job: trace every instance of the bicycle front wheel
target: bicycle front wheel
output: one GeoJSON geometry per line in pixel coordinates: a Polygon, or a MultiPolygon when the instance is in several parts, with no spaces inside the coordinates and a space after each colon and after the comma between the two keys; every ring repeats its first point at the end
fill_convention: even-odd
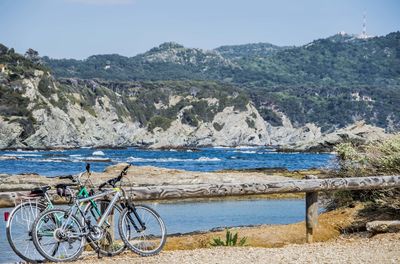
{"type": "Polygon", "coordinates": [[[21,258],[25,261],[31,263],[39,263],[44,261],[45,259],[36,249],[32,240],[31,233],[32,226],[34,221],[39,214],[46,209],[46,205],[39,202],[33,201],[27,201],[16,206],[11,213],[7,222],[6,229],[7,238],[10,245],[14,252],[21,258]]]}
{"type": "Polygon", "coordinates": [[[138,205],[131,208],[125,208],[119,220],[119,232],[122,239],[128,248],[134,252],[142,256],[151,256],[159,253],[165,245],[166,239],[166,228],[164,222],[155,210],[145,205],[138,205]]]}
{"type": "Polygon", "coordinates": [[[70,214],[68,211],[60,209],[51,209],[40,214],[33,224],[32,231],[32,238],[37,250],[47,259],[54,262],[61,262],[74,260],[80,256],[84,247],[85,237],[83,228],[79,220],[75,216],[70,214]]]}

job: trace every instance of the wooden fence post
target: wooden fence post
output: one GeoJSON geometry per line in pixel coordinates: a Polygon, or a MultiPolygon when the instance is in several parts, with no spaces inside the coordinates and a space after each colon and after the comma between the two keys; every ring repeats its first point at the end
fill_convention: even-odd
{"type": "MultiPolygon", "coordinates": [[[[314,229],[316,228],[318,221],[318,192],[306,192],[306,239],[307,243],[312,243],[313,241],[314,229]]],[[[305,179],[317,179],[317,177],[312,175],[308,175],[305,179]]]]}

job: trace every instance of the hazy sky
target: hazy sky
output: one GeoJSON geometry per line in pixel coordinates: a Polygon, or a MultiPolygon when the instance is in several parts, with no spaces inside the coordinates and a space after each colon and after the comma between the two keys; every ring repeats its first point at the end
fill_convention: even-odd
{"type": "Polygon", "coordinates": [[[95,54],[116,53],[127,56],[133,56],[167,41],[174,41],[189,47],[211,49],[221,45],[266,42],[278,45],[302,45],[316,39],[326,37],[341,31],[352,33],[360,33],[362,28],[363,12],[367,12],[367,33],[374,35],[381,35],[400,30],[400,0],[394,0],[224,0],[0,0],[0,42],[22,53],[31,48],[38,50],[40,54],[58,58],[83,58],[95,54]]]}

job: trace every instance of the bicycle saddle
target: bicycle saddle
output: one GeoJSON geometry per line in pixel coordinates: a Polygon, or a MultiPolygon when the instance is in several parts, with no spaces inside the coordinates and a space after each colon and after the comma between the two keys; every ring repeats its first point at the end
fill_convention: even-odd
{"type": "Polygon", "coordinates": [[[41,187],[37,187],[31,190],[31,193],[30,191],[29,196],[44,196],[47,191],[51,189],[51,187],[49,186],[43,186],[41,187]]]}
{"type": "Polygon", "coordinates": [[[60,183],[56,185],[55,184],[55,188],[63,188],[63,189],[67,187],[76,186],[78,185],[75,183],[60,183]]]}

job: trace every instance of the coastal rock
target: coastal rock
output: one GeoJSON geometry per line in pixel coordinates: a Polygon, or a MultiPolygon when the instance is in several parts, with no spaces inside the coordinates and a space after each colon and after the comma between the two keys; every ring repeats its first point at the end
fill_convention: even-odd
{"type": "Polygon", "coordinates": [[[16,147],[21,147],[22,145],[19,141],[20,136],[23,131],[23,129],[20,124],[15,122],[11,123],[6,121],[0,115],[0,149],[2,149],[7,148],[11,146],[16,147]]]}
{"type": "Polygon", "coordinates": [[[271,140],[271,145],[282,145],[295,144],[299,142],[305,142],[312,141],[316,139],[321,137],[321,128],[313,123],[308,123],[301,127],[293,127],[292,123],[288,117],[283,113],[277,110],[273,110],[280,118],[282,122],[282,126],[273,126],[266,122],[267,130],[271,140]]]}
{"type": "Polygon", "coordinates": [[[346,142],[350,142],[356,145],[360,145],[379,140],[383,140],[391,135],[387,134],[383,128],[376,127],[366,124],[363,122],[358,122],[354,124],[338,130],[334,132],[323,135],[320,137],[313,140],[298,142],[293,144],[283,145],[280,150],[300,151],[323,152],[328,152],[333,151],[334,147],[339,144],[346,142]]]}
{"type": "MultiPolygon", "coordinates": [[[[231,147],[244,145],[249,146],[257,146],[270,144],[270,140],[268,134],[265,123],[253,105],[248,104],[245,111],[235,111],[233,107],[226,107],[223,111],[216,114],[212,122],[201,122],[198,127],[195,127],[183,124],[181,119],[175,120],[165,132],[161,129],[156,130],[152,133],[148,132],[136,136],[137,140],[142,140],[154,148],[189,146],[231,146],[231,147]]],[[[181,112],[185,110],[183,108],[181,112]]]]}
{"type": "MultiPolygon", "coordinates": [[[[280,181],[291,180],[291,178],[277,175],[272,175],[262,172],[243,172],[239,171],[221,172],[196,172],[173,169],[167,169],[149,166],[131,166],[128,171],[128,175],[123,178],[123,185],[127,187],[134,186],[186,185],[191,184],[216,183],[239,183],[280,181]]],[[[35,187],[46,185],[54,186],[59,183],[68,182],[68,180],[63,180],[56,177],[47,177],[34,174],[22,175],[12,175],[0,174],[0,192],[4,192],[30,190],[35,187]]],[[[104,172],[93,172],[90,176],[84,175],[80,181],[84,182],[88,180],[96,186],[113,177],[116,177],[128,163],[122,163],[107,167],[104,172]]]]}

